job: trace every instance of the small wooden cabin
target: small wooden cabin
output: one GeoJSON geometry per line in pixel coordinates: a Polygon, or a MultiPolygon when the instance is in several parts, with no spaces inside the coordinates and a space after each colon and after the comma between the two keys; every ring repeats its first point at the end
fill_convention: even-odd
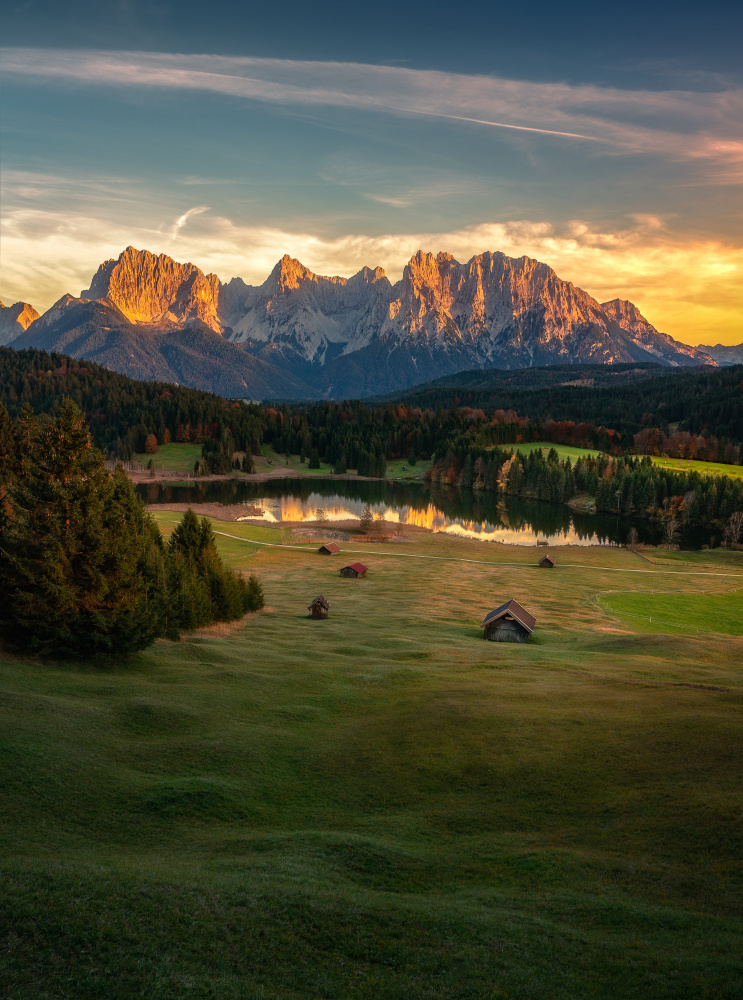
{"type": "Polygon", "coordinates": [[[334,555],[340,553],[340,548],[337,543],[333,542],[323,544],[317,551],[317,554],[328,555],[334,555]]]}
{"type": "Polygon", "coordinates": [[[345,567],[340,570],[340,575],[343,577],[357,578],[362,577],[366,574],[368,568],[360,563],[354,563],[345,567]]]}
{"type": "Polygon", "coordinates": [[[315,619],[328,619],[329,605],[323,595],[319,595],[308,607],[309,613],[309,617],[315,619]]]}
{"type": "Polygon", "coordinates": [[[544,557],[540,559],[538,565],[542,568],[552,568],[555,566],[555,562],[554,558],[549,555],[545,555],[544,557]]]}
{"type": "Polygon", "coordinates": [[[537,620],[514,600],[510,600],[492,611],[486,616],[481,625],[484,630],[484,638],[489,641],[512,642],[525,642],[529,640],[537,620]]]}

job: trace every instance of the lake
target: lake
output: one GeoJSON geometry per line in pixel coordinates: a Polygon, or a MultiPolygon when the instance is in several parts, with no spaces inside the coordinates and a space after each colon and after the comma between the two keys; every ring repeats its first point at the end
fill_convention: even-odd
{"type": "MultiPolygon", "coordinates": [[[[201,503],[243,504],[262,508],[264,522],[316,520],[318,515],[330,522],[360,518],[366,508],[392,523],[421,526],[440,532],[482,540],[524,545],[536,545],[537,540],[546,540],[552,545],[624,544],[631,528],[635,526],[641,543],[658,544],[662,539],[661,527],[647,520],[579,512],[563,505],[507,497],[499,503],[496,495],[448,488],[428,488],[422,484],[380,481],[331,480],[310,477],[253,482],[230,480],[204,482],[139,484],[138,491],[147,504],[188,503],[196,506],[201,503]]],[[[681,538],[685,547],[697,547],[709,538],[681,538]]]]}

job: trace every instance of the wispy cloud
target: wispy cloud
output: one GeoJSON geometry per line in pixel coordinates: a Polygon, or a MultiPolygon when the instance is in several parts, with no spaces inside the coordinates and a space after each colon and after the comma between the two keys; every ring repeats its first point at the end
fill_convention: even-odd
{"type": "Polygon", "coordinates": [[[495,128],[505,135],[542,137],[546,141],[587,143],[593,154],[648,154],[701,165],[699,180],[743,183],[743,90],[732,86],[696,91],[673,90],[651,91],[535,82],[373,65],[161,53],[51,50],[8,48],[1,50],[3,75],[30,79],[64,81],[68,84],[211,91],[236,98],[295,107],[334,107],[379,114],[436,117],[478,127],[495,128]]]}
{"type": "Polygon", "coordinates": [[[186,224],[191,217],[199,215],[209,210],[209,206],[195,206],[184,213],[176,220],[170,233],[170,237],[173,241],[186,224]]]}
{"type": "Polygon", "coordinates": [[[579,220],[559,228],[548,222],[513,220],[438,232],[398,232],[374,236],[358,233],[326,238],[310,233],[265,226],[238,225],[215,213],[201,216],[199,222],[178,231],[112,223],[93,216],[23,208],[5,212],[2,221],[2,300],[30,300],[38,309],[46,308],[65,292],[87,287],[97,266],[130,244],[190,261],[225,280],[237,275],[254,284],[261,283],[284,252],[296,257],[317,273],[351,275],[365,265],[382,265],[394,282],[416,250],[447,250],[462,262],[489,249],[515,256],[527,255],[548,262],[560,276],[584,288],[602,302],[617,296],[633,300],[657,327],[688,343],[743,342],[743,246],[710,237],[689,236],[674,230],[669,220],[651,214],[629,218],[621,228],[601,230],[579,220]]]}
{"type": "Polygon", "coordinates": [[[406,207],[411,204],[411,200],[408,198],[381,195],[372,193],[365,193],[364,197],[369,200],[382,204],[388,205],[392,207],[406,207]]]}

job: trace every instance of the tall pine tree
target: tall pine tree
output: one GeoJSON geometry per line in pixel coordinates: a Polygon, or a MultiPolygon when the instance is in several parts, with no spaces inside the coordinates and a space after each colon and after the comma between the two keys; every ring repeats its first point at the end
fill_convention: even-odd
{"type": "Polygon", "coordinates": [[[112,477],[105,469],[103,456],[93,448],[82,414],[70,400],[64,401],[45,430],[38,431],[29,412],[19,421],[18,439],[31,443],[18,478],[7,485],[4,516],[0,524],[0,569],[6,590],[0,611],[0,630],[6,642],[47,656],[126,653],[146,647],[161,630],[160,618],[146,566],[159,535],[121,468],[112,477]]]}

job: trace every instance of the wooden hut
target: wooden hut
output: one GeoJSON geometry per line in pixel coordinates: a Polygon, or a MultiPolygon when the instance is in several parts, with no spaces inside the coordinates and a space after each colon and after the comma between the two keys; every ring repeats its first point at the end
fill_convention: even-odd
{"type": "Polygon", "coordinates": [[[555,562],[554,558],[549,555],[546,555],[540,559],[538,565],[542,568],[552,568],[555,566],[555,562]]]}
{"type": "Polygon", "coordinates": [[[345,577],[356,578],[363,577],[367,571],[367,567],[362,564],[357,562],[344,567],[340,570],[340,576],[345,577]]]}
{"type": "Polygon", "coordinates": [[[328,555],[334,555],[340,553],[340,548],[337,543],[333,542],[323,544],[317,551],[317,554],[328,555]]]}
{"type": "Polygon", "coordinates": [[[537,620],[514,600],[510,600],[492,611],[486,616],[481,625],[484,630],[484,638],[491,641],[510,642],[526,642],[530,638],[537,620]]]}
{"type": "Polygon", "coordinates": [[[319,595],[308,607],[309,613],[309,617],[315,619],[328,619],[329,605],[323,595],[319,595]]]}

